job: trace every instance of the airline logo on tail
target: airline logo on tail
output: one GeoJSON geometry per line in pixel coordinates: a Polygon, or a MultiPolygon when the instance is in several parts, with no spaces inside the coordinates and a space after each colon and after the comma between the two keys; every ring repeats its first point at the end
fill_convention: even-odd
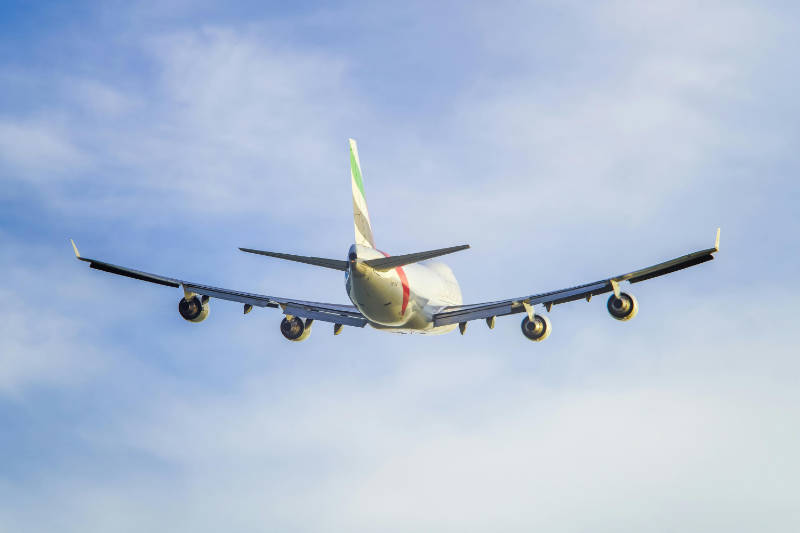
{"type": "Polygon", "coordinates": [[[364,190],[362,175],[356,141],[349,138],[350,150],[351,184],[352,186],[355,239],[356,244],[375,248],[374,239],[371,227],[364,190]]]}

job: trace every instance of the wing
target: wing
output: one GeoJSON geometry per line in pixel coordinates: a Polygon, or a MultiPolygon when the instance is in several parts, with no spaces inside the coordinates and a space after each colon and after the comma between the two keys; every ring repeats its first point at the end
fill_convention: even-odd
{"type": "Polygon", "coordinates": [[[718,228],[714,247],[692,253],[632,272],[565,289],[543,293],[523,296],[511,299],[477,304],[445,307],[434,315],[434,327],[480,319],[484,319],[527,311],[535,305],[542,304],[549,310],[554,305],[581,299],[589,300],[593,296],[613,291],[618,294],[619,290],[618,283],[625,281],[636,283],[667,274],[712,260],[713,254],[719,250],[719,241],[720,231],[718,228]]]}
{"type": "Polygon", "coordinates": [[[245,313],[253,307],[263,307],[282,308],[284,314],[294,316],[358,327],[364,327],[367,321],[363,316],[354,306],[307,301],[250,293],[215,287],[180,279],[167,277],[136,270],[81,256],[74,242],[71,241],[76,256],[79,260],[87,262],[91,268],[156,284],[177,288],[182,287],[185,292],[241,303],[245,305],[245,313]]]}

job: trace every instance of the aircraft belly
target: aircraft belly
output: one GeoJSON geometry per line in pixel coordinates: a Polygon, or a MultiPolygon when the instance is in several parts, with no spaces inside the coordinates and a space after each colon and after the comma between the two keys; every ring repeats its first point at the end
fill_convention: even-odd
{"type": "Polygon", "coordinates": [[[392,333],[407,334],[433,334],[433,335],[446,333],[455,330],[458,324],[450,324],[442,326],[434,327],[431,315],[422,311],[416,311],[405,324],[398,326],[389,326],[369,321],[369,325],[376,329],[392,333]]]}

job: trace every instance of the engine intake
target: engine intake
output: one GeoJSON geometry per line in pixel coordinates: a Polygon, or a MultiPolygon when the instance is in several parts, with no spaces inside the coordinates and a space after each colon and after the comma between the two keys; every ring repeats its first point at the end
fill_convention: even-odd
{"type": "Polygon", "coordinates": [[[609,298],[607,304],[608,311],[613,318],[622,321],[626,321],[635,317],[638,312],[638,302],[634,296],[623,292],[621,292],[618,299],[613,293],[609,298]]]}
{"type": "Polygon", "coordinates": [[[539,315],[534,315],[533,320],[529,319],[527,316],[522,320],[521,327],[522,332],[529,340],[537,342],[542,341],[549,337],[552,330],[551,322],[547,316],[539,315]]]}
{"type": "Polygon", "coordinates": [[[308,319],[304,322],[300,317],[292,317],[290,318],[284,317],[281,322],[280,327],[281,332],[286,339],[297,342],[305,340],[310,335],[313,319],[308,319]]]}
{"type": "Polygon", "coordinates": [[[210,311],[209,302],[209,297],[205,296],[199,297],[195,295],[188,299],[184,297],[180,301],[178,307],[180,315],[186,320],[191,322],[198,323],[206,319],[210,311]]]}

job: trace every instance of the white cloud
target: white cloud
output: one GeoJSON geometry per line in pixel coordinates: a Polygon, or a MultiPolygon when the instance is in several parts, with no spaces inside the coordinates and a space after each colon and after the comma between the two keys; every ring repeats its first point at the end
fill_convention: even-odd
{"type": "MultiPolygon", "coordinates": [[[[346,136],[338,132],[353,120],[355,97],[348,85],[346,60],[321,50],[291,48],[273,39],[269,27],[250,29],[205,27],[194,31],[166,31],[156,35],[139,35],[134,41],[137,58],[149,67],[127,79],[107,80],[70,74],[52,79],[67,99],[67,105],[53,96],[29,116],[47,116],[49,120],[0,120],[0,159],[18,171],[8,177],[35,183],[51,208],[68,215],[90,212],[100,216],[129,218],[140,223],[163,218],[165,212],[175,210],[234,215],[259,211],[277,219],[323,211],[331,194],[339,193],[344,206],[349,198],[346,136]],[[56,175],[69,182],[62,187],[42,187],[56,175]]],[[[29,75],[38,80],[46,75],[32,70],[29,75]]]]}
{"type": "Polygon", "coordinates": [[[97,80],[85,78],[69,78],[63,81],[65,94],[71,93],[76,102],[82,107],[98,117],[108,118],[126,114],[141,106],[134,94],[127,93],[106,83],[97,80]]]}
{"type": "MultiPolygon", "coordinates": [[[[750,160],[790,150],[779,130],[757,122],[743,130],[737,119],[751,111],[764,80],[756,75],[780,45],[781,21],[755,6],[741,4],[704,6],[657,3],[619,3],[608,6],[572,5],[570,10],[556,9],[559,25],[540,28],[541,4],[511,11],[494,8],[480,11],[474,26],[495,60],[454,97],[454,107],[439,140],[398,154],[422,153],[402,169],[416,187],[397,191],[403,205],[415,205],[430,216],[408,220],[416,234],[430,233],[431,219],[439,212],[443,223],[433,224],[440,232],[456,229],[465,235],[478,235],[499,227],[530,228],[538,244],[553,237],[563,243],[563,231],[589,224],[607,230],[630,230],[654,222],[660,226],[672,218],[676,207],[698,197],[706,198],[705,212],[728,213],[732,200],[746,202],[746,191],[734,175],[721,173],[718,167],[730,161],[750,160]],[[419,199],[422,186],[430,192],[419,199]],[[439,154],[439,163],[430,163],[439,154]]],[[[520,232],[492,231],[491,241],[514,247],[520,232]]],[[[689,213],[683,222],[701,222],[698,215],[689,213]]]]}
{"type": "Polygon", "coordinates": [[[47,302],[40,302],[36,305],[30,305],[4,289],[0,294],[4,303],[0,316],[0,388],[0,394],[15,396],[31,385],[44,385],[49,386],[80,383],[89,379],[98,363],[96,353],[91,349],[86,354],[76,341],[81,322],[63,316],[60,310],[54,312],[47,307],[47,302]]]}
{"type": "Polygon", "coordinates": [[[56,388],[85,384],[96,378],[105,368],[107,355],[100,346],[86,341],[86,336],[90,335],[94,325],[91,320],[98,315],[89,308],[77,309],[89,298],[102,297],[94,288],[79,281],[78,270],[63,271],[52,253],[37,247],[12,246],[10,239],[2,238],[3,250],[0,254],[0,262],[4,275],[4,285],[0,289],[0,301],[4,302],[0,310],[0,397],[21,398],[31,389],[38,387],[56,388]],[[39,261],[47,257],[45,267],[39,261]]]}
{"type": "Polygon", "coordinates": [[[295,192],[313,189],[320,181],[330,179],[327,163],[337,140],[331,138],[333,126],[350,108],[352,102],[344,87],[344,66],[341,60],[318,53],[295,52],[231,30],[206,29],[202,31],[167,36],[154,40],[149,47],[160,68],[160,83],[163,99],[156,107],[168,109],[161,124],[152,124],[155,135],[143,147],[153,168],[161,167],[164,174],[152,183],[175,190],[187,199],[204,203],[211,210],[234,210],[270,204],[271,210],[284,211],[283,203],[277,199],[291,196],[303,208],[323,204],[295,192]]]}
{"type": "MultiPolygon", "coordinates": [[[[136,515],[142,523],[207,531],[227,527],[256,530],[405,531],[412,529],[529,531],[532,526],[554,531],[695,529],[749,531],[756,527],[788,532],[798,525],[794,502],[800,465],[794,458],[800,435],[793,423],[800,403],[793,380],[798,367],[791,349],[789,321],[773,320],[794,305],[786,295],[763,287],[761,293],[772,302],[774,315],[761,316],[754,310],[731,317],[718,311],[750,293],[749,287],[720,300],[689,294],[678,295],[691,312],[667,317],[655,324],[645,316],[637,332],[598,327],[553,355],[521,339],[520,346],[492,336],[494,350],[485,350],[479,342],[456,349],[409,351],[406,345],[384,345],[383,360],[395,361],[390,372],[368,376],[350,369],[340,354],[340,367],[317,372],[305,364],[291,372],[262,372],[242,379],[228,390],[213,392],[148,375],[147,393],[110,425],[82,432],[88,444],[102,457],[114,449],[122,461],[99,478],[78,473],[56,480],[46,499],[79,530],[103,529],[105,520],[136,515]],[[554,357],[559,376],[531,364],[544,357],[554,357]],[[147,461],[125,466],[129,457],[146,457],[147,461]],[[766,336],[773,349],[763,351],[766,336]]],[[[303,356],[320,361],[311,351],[303,356]]]]}
{"type": "Polygon", "coordinates": [[[35,182],[46,183],[63,176],[73,170],[86,168],[89,159],[73,142],[67,129],[49,121],[23,121],[0,118],[0,165],[6,166],[7,177],[11,178],[11,173],[20,173],[35,182]]]}
{"type": "MultiPolygon", "coordinates": [[[[328,166],[333,154],[341,155],[338,175],[346,175],[346,142],[333,132],[339,120],[352,109],[352,97],[346,90],[344,62],[321,52],[293,51],[270,41],[269,37],[226,29],[208,28],[196,31],[169,33],[146,40],[142,46],[156,73],[149,93],[141,96],[140,120],[118,131],[112,121],[103,125],[102,153],[107,153],[105,164],[126,168],[121,176],[109,176],[111,188],[120,188],[126,198],[135,198],[134,204],[184,209],[199,205],[207,213],[236,213],[266,208],[276,216],[286,216],[297,210],[312,211],[324,205],[326,184],[347,184],[328,166]]],[[[347,191],[344,185],[333,190],[347,191]]]]}

